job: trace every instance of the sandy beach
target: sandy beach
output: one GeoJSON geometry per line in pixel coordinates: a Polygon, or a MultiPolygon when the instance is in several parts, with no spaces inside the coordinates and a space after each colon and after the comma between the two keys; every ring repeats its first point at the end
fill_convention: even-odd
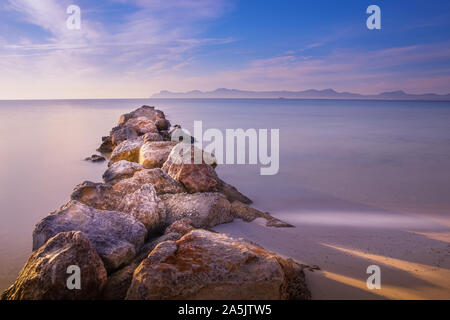
{"type": "MultiPolygon", "coordinates": [[[[296,226],[295,228],[270,228],[258,219],[250,223],[237,220],[231,223],[218,226],[214,230],[237,237],[243,237],[283,256],[292,258],[304,264],[320,266],[320,270],[306,271],[306,279],[312,294],[312,299],[450,299],[450,231],[448,221],[444,218],[423,218],[419,216],[409,216],[391,212],[373,209],[363,205],[353,205],[353,211],[335,199],[334,208],[329,210],[317,203],[315,208],[310,208],[294,214],[289,212],[272,215],[296,226]],[[379,265],[381,270],[381,289],[369,290],[366,285],[367,277],[366,270],[369,265],[379,265]],[[336,211],[340,206],[343,211],[336,211]]],[[[333,205],[332,201],[326,205],[333,205]]]]}

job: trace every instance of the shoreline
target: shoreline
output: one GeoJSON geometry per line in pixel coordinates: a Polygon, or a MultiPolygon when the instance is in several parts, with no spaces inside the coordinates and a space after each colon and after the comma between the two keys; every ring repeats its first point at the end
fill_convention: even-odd
{"type": "MultiPolygon", "coordinates": [[[[386,222],[375,227],[368,225],[363,226],[352,223],[359,217],[343,216],[337,211],[333,213],[337,221],[329,221],[329,215],[314,214],[314,218],[298,215],[274,213],[275,216],[292,224],[296,227],[282,232],[262,226],[256,221],[247,224],[237,221],[216,227],[215,230],[237,237],[241,236],[285,257],[290,257],[307,265],[318,265],[321,270],[305,271],[307,284],[311,291],[312,299],[339,299],[450,299],[450,230],[424,217],[413,217],[395,213],[390,214],[392,219],[398,219],[397,227],[390,225],[386,222]],[[370,265],[379,265],[381,269],[381,289],[369,290],[366,286],[367,277],[366,268],[370,265]],[[415,222],[415,226],[401,227],[410,223],[415,222]]],[[[359,220],[363,222],[367,216],[361,215],[359,220]]]]}

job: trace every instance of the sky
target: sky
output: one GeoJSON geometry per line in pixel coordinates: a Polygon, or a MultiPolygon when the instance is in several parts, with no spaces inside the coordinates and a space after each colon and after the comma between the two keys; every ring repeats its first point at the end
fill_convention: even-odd
{"type": "Polygon", "coordinates": [[[344,1],[326,0],[305,1],[297,0],[101,0],[1,0],[0,5],[0,99],[146,98],[162,90],[177,91],[201,90],[206,91],[224,87],[245,90],[297,90],[333,88],[338,91],[372,94],[388,91],[403,90],[409,93],[450,93],[450,0],[429,0],[425,1],[349,0],[344,1]],[[381,10],[381,30],[369,30],[366,25],[368,5],[378,5],[381,10]],[[67,7],[77,5],[81,10],[81,30],[67,29],[67,7]]]}

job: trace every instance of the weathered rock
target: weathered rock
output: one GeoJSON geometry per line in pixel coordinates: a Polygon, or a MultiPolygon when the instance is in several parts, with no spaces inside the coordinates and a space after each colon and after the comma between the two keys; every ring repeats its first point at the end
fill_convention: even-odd
{"type": "Polygon", "coordinates": [[[127,160],[122,160],[112,164],[103,174],[103,182],[111,184],[115,184],[121,180],[126,179],[131,177],[138,171],[144,169],[141,165],[135,162],[125,161],[127,160]]]}
{"type": "Polygon", "coordinates": [[[164,299],[178,299],[182,300],[201,299],[247,300],[309,299],[310,295],[305,283],[302,266],[290,260],[286,260],[256,245],[241,239],[234,239],[223,234],[219,234],[203,230],[194,230],[187,234],[177,241],[168,241],[160,243],[139,266],[134,272],[133,279],[126,298],[131,300],[164,299]]]}
{"type": "Polygon", "coordinates": [[[87,181],[77,186],[71,195],[71,199],[82,203],[100,210],[118,211],[131,215],[140,221],[146,227],[149,232],[158,232],[165,224],[166,215],[164,203],[157,197],[155,189],[151,184],[131,183],[130,182],[136,182],[131,178],[120,181],[114,187],[109,184],[95,183],[87,181]]]}
{"type": "Polygon", "coordinates": [[[148,169],[161,167],[167,159],[174,146],[178,143],[170,141],[156,141],[154,142],[147,142],[143,144],[140,150],[139,157],[139,163],[148,169]]]}
{"type": "Polygon", "coordinates": [[[177,220],[170,225],[170,226],[166,228],[165,233],[165,234],[176,233],[181,234],[179,235],[184,235],[189,232],[195,229],[192,224],[192,220],[188,218],[181,218],[183,219],[177,220]]]}
{"type": "Polygon", "coordinates": [[[166,233],[158,237],[152,239],[144,244],[139,251],[134,260],[135,263],[137,263],[136,268],[142,260],[146,258],[151,251],[160,243],[164,242],[165,241],[175,241],[179,239],[183,236],[183,234],[175,232],[169,232],[171,233],[166,233]]]}
{"type": "Polygon", "coordinates": [[[183,235],[175,233],[169,233],[151,240],[147,243],[143,245],[139,253],[133,261],[133,262],[119,270],[110,275],[104,288],[102,296],[103,300],[124,300],[132,281],[134,271],[139,265],[158,244],[162,242],[171,240],[172,241],[178,240],[183,235]]]}
{"type": "Polygon", "coordinates": [[[168,130],[162,130],[158,133],[161,135],[163,141],[171,141],[171,136],[168,130]]]}
{"type": "Polygon", "coordinates": [[[268,213],[262,212],[243,203],[239,201],[235,201],[231,203],[231,212],[234,217],[241,219],[247,222],[251,222],[257,218],[262,218],[266,219],[266,226],[273,227],[295,227],[292,225],[284,222],[280,220],[275,218],[268,213]]]}
{"type": "Polygon", "coordinates": [[[159,110],[156,110],[154,106],[147,106],[145,105],[129,113],[122,115],[118,123],[118,126],[126,124],[129,120],[135,118],[144,117],[152,121],[152,122],[156,122],[159,119],[165,119],[165,116],[163,112],[159,110]]]}
{"type": "Polygon", "coordinates": [[[166,221],[167,225],[174,223],[177,220],[184,218],[188,218],[192,220],[192,225],[196,228],[211,228],[219,224],[226,223],[233,221],[233,217],[230,210],[231,205],[227,199],[221,193],[197,193],[193,194],[182,193],[178,194],[166,194],[159,196],[164,203],[166,208],[167,217],[166,221]]]}
{"type": "Polygon", "coordinates": [[[123,300],[126,296],[127,291],[131,284],[132,276],[134,272],[138,265],[133,262],[132,263],[118,270],[109,276],[105,286],[103,290],[102,297],[103,300],[123,300]]]}
{"type": "Polygon", "coordinates": [[[139,117],[130,119],[126,122],[126,126],[134,129],[138,135],[143,135],[149,133],[153,133],[157,134],[158,130],[154,122],[153,122],[149,119],[145,117],[139,117]]]}
{"type": "Polygon", "coordinates": [[[120,211],[125,212],[134,216],[145,225],[149,232],[157,232],[166,224],[166,211],[164,203],[157,196],[155,189],[151,184],[144,184],[137,190],[131,193],[126,194],[121,201],[117,209],[120,211]]]}
{"type": "Polygon", "coordinates": [[[214,159],[211,155],[196,148],[189,146],[187,150],[182,150],[182,146],[186,146],[186,144],[180,144],[172,150],[162,168],[166,172],[176,181],[181,182],[190,193],[216,191],[219,181],[219,179],[213,167],[205,162],[203,157],[209,157],[208,163],[214,163],[214,159]],[[198,151],[200,155],[199,163],[197,165],[194,153],[198,151]],[[189,152],[190,147],[190,160],[189,158],[189,154],[185,154],[189,152]]]}
{"type": "Polygon", "coordinates": [[[87,236],[80,232],[76,232],[72,231],[59,233],[50,239],[36,251],[31,254],[26,264],[20,272],[14,284],[3,293],[1,297],[2,300],[88,300],[97,298],[106,282],[107,274],[101,259],[91,244],[87,236]],[[67,288],[67,282],[69,275],[67,272],[69,266],[78,266],[80,269],[80,289],[75,289],[71,290],[67,288]]]}
{"type": "Polygon", "coordinates": [[[176,181],[180,181],[189,193],[206,192],[219,192],[225,195],[229,201],[233,201],[238,200],[244,203],[251,203],[252,201],[241,193],[234,187],[226,183],[220,179],[214,169],[217,162],[213,155],[197,148],[193,146],[189,146],[186,151],[181,148],[187,144],[179,144],[173,148],[162,168],[166,172],[176,181]],[[200,161],[195,161],[195,152],[198,152],[200,161]],[[191,152],[190,155],[190,164],[189,161],[189,147],[191,152]]]}
{"type": "Polygon", "coordinates": [[[136,180],[138,184],[147,184],[149,183],[153,185],[157,193],[157,194],[172,193],[182,193],[186,191],[182,184],[176,181],[160,168],[153,169],[146,169],[138,171],[134,174],[133,179],[136,180]]]}
{"type": "Polygon", "coordinates": [[[162,141],[163,141],[163,137],[158,133],[154,133],[151,132],[144,134],[142,137],[144,141],[145,142],[162,141]]]}
{"type": "Polygon", "coordinates": [[[96,150],[99,151],[101,153],[111,153],[113,150],[114,146],[112,142],[112,140],[110,136],[106,136],[108,137],[102,137],[102,143],[98,149],[96,150]]]}
{"type": "Polygon", "coordinates": [[[137,248],[142,245],[147,235],[147,231],[145,227],[141,222],[131,215],[114,211],[99,210],[84,204],[78,201],[72,200],[59,210],[49,215],[40,221],[36,226],[33,232],[33,250],[37,250],[50,238],[61,232],[74,231],[81,231],[86,234],[105,264],[106,269],[110,271],[115,269],[130,262],[135,255],[137,248]]]}
{"type": "Polygon", "coordinates": [[[143,139],[140,137],[121,142],[112,152],[109,164],[110,166],[114,163],[119,161],[124,160],[131,162],[139,162],[139,153],[140,149],[144,143],[143,139]]]}
{"type": "Polygon", "coordinates": [[[119,204],[121,199],[121,195],[115,192],[113,188],[110,184],[96,183],[89,181],[85,181],[75,187],[71,195],[71,200],[79,201],[84,204],[99,210],[106,210],[115,211],[119,204]]]}
{"type": "Polygon", "coordinates": [[[114,147],[115,146],[126,140],[129,140],[137,138],[138,136],[136,132],[133,128],[125,126],[117,126],[112,129],[110,134],[111,138],[111,141],[114,147]]]}
{"type": "Polygon", "coordinates": [[[98,162],[102,162],[106,160],[105,157],[98,155],[94,154],[89,157],[85,158],[85,161],[98,162]]]}
{"type": "Polygon", "coordinates": [[[162,118],[155,120],[155,124],[156,126],[159,131],[164,131],[169,129],[171,125],[169,121],[166,119],[162,118]]]}

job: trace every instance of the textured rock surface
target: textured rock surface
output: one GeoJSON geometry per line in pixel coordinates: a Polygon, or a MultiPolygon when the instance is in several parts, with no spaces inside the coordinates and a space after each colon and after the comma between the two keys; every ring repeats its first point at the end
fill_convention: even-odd
{"type": "Polygon", "coordinates": [[[85,161],[98,162],[102,162],[106,160],[106,158],[102,156],[94,154],[89,157],[85,158],[85,161]]]}
{"type": "Polygon", "coordinates": [[[189,232],[193,230],[194,230],[194,226],[192,224],[192,220],[188,218],[183,218],[181,219],[176,221],[171,224],[170,226],[166,228],[165,233],[165,234],[176,233],[181,234],[179,235],[184,235],[189,232]]]}
{"type": "Polygon", "coordinates": [[[166,119],[164,119],[160,118],[155,121],[155,124],[158,130],[160,131],[164,131],[169,129],[171,125],[169,121],[166,119]]]}
{"type": "Polygon", "coordinates": [[[74,300],[83,299],[81,300],[97,299],[106,282],[107,274],[102,261],[88,239],[88,237],[81,232],[62,232],[51,238],[41,247],[31,255],[23,268],[20,272],[15,283],[2,294],[2,299],[15,300],[56,300],[54,299],[74,300]],[[80,267],[80,280],[81,286],[80,290],[69,290],[67,287],[67,279],[71,275],[67,273],[67,268],[73,265],[80,267]]]}
{"type": "MultiPolygon", "coordinates": [[[[194,157],[195,147],[189,147],[191,152],[189,160],[189,153],[186,157],[182,152],[189,152],[189,148],[185,151],[180,148],[186,144],[180,144],[172,150],[162,168],[166,172],[175,180],[181,182],[189,193],[216,191],[219,179],[213,167],[205,162],[200,158],[197,165],[194,157]]],[[[200,155],[208,156],[209,154],[200,152],[200,155]]],[[[214,163],[211,156],[210,159],[211,163],[214,163]]]]}
{"type": "Polygon", "coordinates": [[[109,165],[119,161],[124,160],[131,162],[139,162],[139,153],[140,149],[144,143],[143,138],[139,137],[121,142],[112,152],[110,160],[109,165]]]}
{"type": "Polygon", "coordinates": [[[231,212],[234,217],[239,218],[247,222],[252,221],[257,218],[262,218],[266,219],[266,226],[273,227],[295,227],[292,225],[275,218],[268,213],[262,212],[243,203],[239,201],[235,201],[231,203],[231,212]]]}
{"type": "Polygon", "coordinates": [[[160,168],[153,169],[145,169],[135,173],[133,179],[139,184],[145,184],[149,183],[153,185],[155,189],[158,194],[171,193],[181,193],[186,191],[182,184],[176,181],[160,168]]]}
{"type": "Polygon", "coordinates": [[[170,175],[175,180],[181,182],[189,193],[204,192],[213,192],[217,191],[225,195],[229,201],[233,201],[238,200],[244,203],[251,203],[252,201],[241,193],[234,187],[226,183],[220,179],[214,169],[216,162],[214,156],[195,147],[191,146],[186,150],[182,150],[182,144],[178,144],[171,152],[167,160],[161,168],[170,175]],[[199,152],[201,161],[195,161],[195,152],[199,152]],[[189,161],[189,149],[190,147],[190,164],[189,161]]]}
{"type": "Polygon", "coordinates": [[[135,130],[129,127],[125,126],[117,126],[112,129],[110,133],[111,141],[112,145],[115,146],[126,140],[129,140],[137,138],[137,134],[135,130]]]}
{"type": "Polygon", "coordinates": [[[113,187],[109,184],[95,183],[87,181],[77,186],[76,186],[70,198],[97,209],[102,210],[119,211],[131,215],[140,221],[147,228],[149,232],[155,232],[165,225],[166,216],[164,203],[157,196],[155,189],[151,184],[145,184],[139,183],[131,178],[122,180],[113,187]]]}
{"type": "Polygon", "coordinates": [[[182,193],[180,194],[165,194],[160,196],[166,207],[167,218],[166,222],[168,225],[173,223],[177,220],[184,218],[188,218],[192,221],[192,225],[196,228],[211,228],[219,224],[225,223],[233,221],[233,217],[230,210],[231,205],[227,199],[220,193],[200,193],[192,194],[182,193]]]}
{"type": "Polygon", "coordinates": [[[241,239],[234,239],[222,234],[213,233],[205,230],[194,230],[177,241],[168,241],[160,243],[139,266],[134,272],[132,282],[127,294],[127,299],[215,299],[238,300],[259,299],[263,300],[282,299],[308,299],[310,295],[305,284],[302,266],[290,260],[283,259],[268,251],[256,245],[241,239]]]}
{"type": "Polygon", "coordinates": [[[119,120],[118,125],[118,126],[127,124],[127,122],[131,119],[135,118],[144,117],[152,121],[152,122],[156,122],[159,119],[165,119],[165,116],[163,112],[159,110],[156,110],[154,106],[149,106],[145,105],[129,113],[122,115],[119,120]]]}
{"type": "Polygon", "coordinates": [[[138,135],[143,135],[147,133],[158,133],[158,130],[154,122],[149,119],[146,117],[136,117],[138,118],[133,118],[127,121],[126,126],[134,129],[138,135]]]}
{"type": "Polygon", "coordinates": [[[98,149],[96,150],[102,153],[111,153],[113,150],[114,146],[112,142],[112,138],[109,136],[107,136],[102,138],[102,143],[98,149]]]}
{"type": "Polygon", "coordinates": [[[145,184],[135,191],[127,194],[123,197],[118,207],[118,211],[125,212],[132,215],[145,225],[149,232],[157,232],[166,224],[166,211],[164,203],[157,196],[155,189],[151,184],[145,184]]]}
{"type": "Polygon", "coordinates": [[[114,211],[118,206],[120,199],[120,195],[116,193],[113,188],[110,184],[96,183],[89,181],[85,181],[75,187],[71,195],[71,200],[79,201],[84,204],[100,210],[107,210],[114,211]]]}
{"type": "Polygon", "coordinates": [[[177,143],[170,141],[156,141],[152,142],[147,142],[143,144],[140,150],[138,162],[146,168],[148,169],[161,167],[167,159],[172,149],[177,143]]]}
{"type": "Polygon", "coordinates": [[[103,176],[103,180],[105,183],[114,184],[121,180],[126,179],[132,177],[135,173],[137,171],[144,169],[141,165],[135,162],[125,161],[127,160],[121,160],[113,164],[104,172],[103,176]]]}
{"type": "Polygon", "coordinates": [[[33,232],[33,250],[40,248],[46,241],[60,232],[75,231],[81,231],[85,233],[104,262],[106,269],[110,271],[115,269],[130,262],[135,255],[137,248],[143,244],[147,233],[145,226],[133,216],[119,212],[100,210],[90,207],[78,201],[72,200],[59,210],[49,215],[40,221],[36,226],[33,232]]]}
{"type": "Polygon", "coordinates": [[[183,235],[176,233],[167,233],[162,236],[155,238],[143,245],[138,254],[132,263],[117,271],[110,275],[108,279],[105,287],[103,291],[102,298],[106,300],[121,300],[125,299],[129,286],[130,287],[134,271],[139,265],[158,244],[162,242],[171,240],[172,241],[178,240],[183,235]]]}
{"type": "Polygon", "coordinates": [[[163,141],[163,136],[159,133],[150,133],[152,132],[145,134],[141,137],[144,139],[144,142],[161,141],[163,141]]]}

